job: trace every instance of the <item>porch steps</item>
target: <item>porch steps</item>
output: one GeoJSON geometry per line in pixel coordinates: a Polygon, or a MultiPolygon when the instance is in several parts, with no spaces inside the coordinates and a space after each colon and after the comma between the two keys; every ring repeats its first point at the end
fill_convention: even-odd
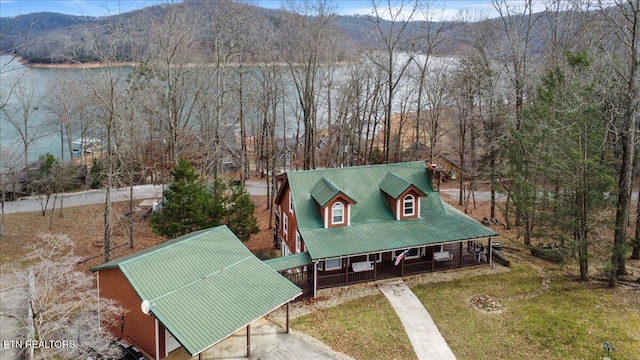
{"type": "Polygon", "coordinates": [[[419,300],[406,284],[401,280],[397,280],[378,284],[378,287],[385,296],[396,312],[403,325],[416,354],[418,359],[431,360],[456,360],[455,356],[442,336],[429,314],[419,300]]]}

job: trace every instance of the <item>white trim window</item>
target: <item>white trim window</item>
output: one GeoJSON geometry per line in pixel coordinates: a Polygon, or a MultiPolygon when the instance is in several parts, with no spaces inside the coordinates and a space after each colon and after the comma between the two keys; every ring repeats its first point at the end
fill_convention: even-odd
{"type": "Polygon", "coordinates": [[[345,222],[344,219],[344,204],[341,202],[337,202],[332,205],[331,212],[332,224],[342,224],[345,222]]]}
{"type": "Polygon", "coordinates": [[[294,211],[293,199],[292,198],[292,194],[293,193],[289,192],[289,211],[292,215],[294,211]]]}
{"type": "Polygon", "coordinates": [[[368,254],[367,257],[367,261],[372,262],[380,263],[382,260],[382,258],[381,253],[374,253],[372,254],[368,254]]]}
{"type": "Polygon", "coordinates": [[[282,257],[283,257],[291,255],[291,253],[286,243],[287,242],[282,242],[282,257]]]}
{"type": "Polygon", "coordinates": [[[342,269],[343,265],[341,257],[337,259],[333,259],[327,260],[325,262],[325,271],[335,270],[342,269]]]}
{"type": "Polygon", "coordinates": [[[411,216],[415,215],[415,198],[413,195],[409,194],[404,197],[403,202],[403,216],[411,216]]]}
{"type": "Polygon", "coordinates": [[[300,235],[298,231],[296,231],[296,253],[300,253],[301,251],[301,239],[300,235]]]}
{"type": "Polygon", "coordinates": [[[288,216],[285,214],[283,214],[283,233],[285,236],[286,237],[288,233],[288,216]]]}

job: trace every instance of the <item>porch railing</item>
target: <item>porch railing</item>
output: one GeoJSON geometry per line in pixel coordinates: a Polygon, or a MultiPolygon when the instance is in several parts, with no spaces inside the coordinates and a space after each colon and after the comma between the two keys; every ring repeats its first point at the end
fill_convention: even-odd
{"type": "MultiPolygon", "coordinates": [[[[445,270],[487,264],[478,262],[478,256],[472,253],[462,254],[457,253],[451,260],[441,261],[428,260],[424,261],[408,262],[404,262],[402,271],[397,271],[396,276],[405,276],[418,274],[445,270]]],[[[375,280],[374,271],[353,272],[343,272],[326,275],[318,274],[317,283],[317,288],[321,289],[363,282],[375,280]]],[[[382,277],[379,270],[378,272],[378,280],[382,277]]]]}
{"type": "Polygon", "coordinates": [[[332,287],[336,286],[345,285],[346,283],[346,273],[338,273],[340,274],[326,275],[318,275],[317,280],[317,288],[320,289],[332,287]]]}
{"type": "Polygon", "coordinates": [[[320,289],[338,286],[342,285],[358,283],[370,281],[374,280],[374,272],[372,269],[371,271],[353,272],[341,273],[329,275],[318,275],[317,284],[317,288],[320,289]]]}
{"type": "Polygon", "coordinates": [[[404,274],[407,275],[415,274],[433,271],[433,261],[423,261],[419,262],[409,263],[404,264],[404,274]]]}

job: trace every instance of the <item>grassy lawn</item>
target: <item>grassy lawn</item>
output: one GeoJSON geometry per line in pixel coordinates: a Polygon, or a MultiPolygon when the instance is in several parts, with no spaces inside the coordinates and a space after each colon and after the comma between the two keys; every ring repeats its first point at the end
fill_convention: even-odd
{"type": "MultiPolygon", "coordinates": [[[[638,359],[640,355],[640,291],[621,287],[614,290],[606,288],[604,283],[596,282],[583,283],[573,280],[555,264],[544,268],[551,281],[549,287],[541,291],[542,277],[540,270],[525,262],[514,262],[511,271],[490,277],[475,277],[439,283],[432,283],[416,286],[413,290],[433,318],[458,359],[598,359],[603,355],[602,344],[609,340],[616,348],[613,359],[638,359]],[[486,313],[471,307],[469,298],[483,293],[495,298],[501,303],[503,312],[486,313]]],[[[353,301],[297,319],[293,323],[293,328],[309,333],[335,349],[359,359],[416,358],[396,314],[381,294],[353,301]]]]}
{"type": "Polygon", "coordinates": [[[413,289],[433,318],[456,355],[460,359],[596,359],[603,355],[602,344],[607,340],[617,347],[614,359],[631,359],[640,357],[640,311],[638,290],[607,289],[603,283],[581,283],[570,279],[564,274],[551,275],[550,289],[532,297],[520,296],[530,293],[535,283],[540,288],[541,278],[531,266],[516,264],[513,271],[488,278],[477,278],[473,281],[458,281],[417,286],[413,289]],[[478,311],[469,306],[467,298],[479,293],[490,295],[501,300],[505,310],[500,313],[489,314],[478,311]]]}
{"type": "Polygon", "coordinates": [[[416,359],[416,356],[401,323],[394,310],[381,293],[380,295],[369,296],[327,309],[320,310],[292,321],[292,328],[310,334],[336,350],[350,355],[358,359],[416,359]]]}

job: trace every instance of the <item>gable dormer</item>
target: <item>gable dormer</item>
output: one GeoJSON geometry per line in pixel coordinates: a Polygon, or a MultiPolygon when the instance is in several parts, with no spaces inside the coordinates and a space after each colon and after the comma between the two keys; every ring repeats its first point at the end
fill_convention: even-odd
{"type": "Polygon", "coordinates": [[[315,200],[322,218],[324,228],[344,226],[350,225],[351,206],[356,204],[356,201],[348,195],[326,177],[322,177],[314,187],[311,192],[311,197],[315,200]]]}
{"type": "Polygon", "coordinates": [[[393,212],[394,216],[397,220],[411,219],[420,217],[420,199],[426,197],[426,194],[411,182],[398,176],[391,172],[388,172],[383,180],[379,185],[379,189],[383,192],[388,203],[393,212]]]}

